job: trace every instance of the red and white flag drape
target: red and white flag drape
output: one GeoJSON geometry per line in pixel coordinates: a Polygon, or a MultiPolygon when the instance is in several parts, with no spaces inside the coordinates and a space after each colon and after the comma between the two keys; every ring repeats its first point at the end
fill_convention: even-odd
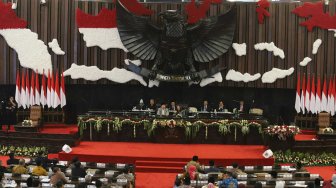
{"type": "MultiPolygon", "coordinates": [[[[25,109],[31,106],[36,105],[41,105],[43,106],[48,105],[48,107],[56,108],[60,105],[62,107],[66,106],[65,86],[63,74],[60,82],[59,77],[58,71],[55,75],[55,83],[53,76],[50,80],[50,71],[48,71],[48,89],[46,83],[46,79],[43,73],[42,78],[41,91],[40,89],[39,74],[32,72],[31,74],[31,78],[29,81],[29,71],[22,72],[21,76],[19,71],[17,71],[16,82],[15,100],[18,104],[18,108],[22,106],[25,109]],[[55,91],[53,98],[51,91],[55,91]],[[20,76],[22,81],[20,83],[20,76]]],[[[52,76],[54,74],[51,72],[52,76]]]]}
{"type": "Polygon", "coordinates": [[[315,102],[316,104],[316,99],[315,95],[316,97],[315,86],[315,79],[313,74],[312,79],[311,89],[310,100],[310,109],[313,115],[314,114],[316,113],[316,109],[315,102]]]}
{"type": "Polygon", "coordinates": [[[37,72],[36,70],[35,79],[35,105],[40,105],[40,90],[39,77],[37,72]]]}
{"type": "Polygon", "coordinates": [[[60,89],[61,101],[61,108],[63,108],[66,104],[66,100],[65,89],[65,85],[63,71],[62,71],[61,90],[60,89]]]}
{"type": "Polygon", "coordinates": [[[328,102],[327,95],[327,89],[326,78],[324,78],[323,87],[322,93],[321,106],[321,111],[328,111],[327,106],[328,102]]]}
{"type": "Polygon", "coordinates": [[[321,112],[321,102],[322,98],[321,87],[321,83],[320,78],[318,75],[317,84],[316,97],[315,108],[315,112],[317,113],[321,112]]]}
{"type": "Polygon", "coordinates": [[[311,76],[307,75],[307,84],[306,88],[305,101],[305,107],[307,111],[308,114],[311,110],[310,109],[310,77],[311,76]]]}
{"type": "Polygon", "coordinates": [[[305,97],[306,93],[305,89],[306,91],[305,86],[306,88],[305,79],[305,73],[303,76],[302,88],[301,93],[301,106],[300,104],[302,112],[304,115],[305,113],[305,97]]]}
{"type": "Polygon", "coordinates": [[[295,109],[297,113],[300,113],[301,109],[300,111],[301,107],[300,94],[300,75],[298,75],[297,82],[296,98],[295,103],[295,109]]]}
{"type": "Polygon", "coordinates": [[[16,86],[15,99],[16,103],[17,101],[18,107],[19,107],[23,106],[21,104],[21,93],[20,80],[20,76],[19,71],[17,71],[16,80],[16,86]]]}
{"type": "Polygon", "coordinates": [[[47,106],[47,91],[45,78],[44,74],[44,70],[43,69],[42,81],[41,90],[40,99],[40,103],[42,106],[43,108],[46,104],[47,106]]]}

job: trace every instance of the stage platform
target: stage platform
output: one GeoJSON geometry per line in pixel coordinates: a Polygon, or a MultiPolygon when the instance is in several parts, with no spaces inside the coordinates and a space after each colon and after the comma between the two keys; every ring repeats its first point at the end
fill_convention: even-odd
{"type": "Polygon", "coordinates": [[[71,153],[59,152],[59,160],[71,160],[75,155],[82,161],[94,162],[131,163],[136,165],[136,171],[165,172],[180,172],[185,164],[190,160],[193,155],[198,155],[202,164],[208,164],[208,160],[215,160],[218,165],[226,166],[236,162],[240,165],[274,165],[274,158],[267,159],[263,158],[262,153],[267,149],[261,145],[237,145],[193,144],[166,144],[144,143],[109,142],[81,142],[78,146],[74,147],[71,153]]]}
{"type": "Polygon", "coordinates": [[[53,153],[61,151],[62,146],[65,144],[72,146],[74,146],[78,144],[80,140],[78,132],[78,128],[77,125],[57,124],[45,124],[40,132],[21,132],[15,131],[13,126],[11,126],[9,131],[6,130],[7,126],[3,126],[0,132],[0,144],[3,145],[26,146],[44,146],[48,148],[49,153],[53,153]]]}

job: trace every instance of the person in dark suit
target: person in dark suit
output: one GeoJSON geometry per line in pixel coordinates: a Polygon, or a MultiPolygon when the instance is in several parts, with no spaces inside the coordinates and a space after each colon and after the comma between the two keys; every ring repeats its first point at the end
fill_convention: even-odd
{"type": "Polygon", "coordinates": [[[157,106],[154,99],[150,99],[149,104],[147,108],[151,110],[156,112],[157,110],[157,106]]]}
{"type": "Polygon", "coordinates": [[[77,161],[72,169],[71,173],[71,177],[74,178],[84,178],[86,176],[86,172],[84,168],[81,167],[81,163],[78,161],[77,161]]]}
{"type": "Polygon", "coordinates": [[[176,111],[177,109],[175,101],[171,101],[169,108],[170,111],[176,111]]]}
{"type": "Polygon", "coordinates": [[[220,172],[220,170],[215,166],[215,162],[212,160],[210,160],[209,163],[209,168],[207,168],[204,170],[206,174],[207,173],[213,173],[220,172]]]}
{"type": "Polygon", "coordinates": [[[226,109],[223,101],[220,101],[217,109],[217,112],[225,112],[226,109]]]}
{"type": "Polygon", "coordinates": [[[200,111],[208,112],[212,110],[211,109],[208,104],[208,102],[209,101],[205,100],[203,101],[203,105],[200,109],[200,111]]]}
{"type": "Polygon", "coordinates": [[[8,172],[6,167],[2,166],[2,162],[0,159],[0,174],[7,173],[8,172]]]}
{"type": "Polygon", "coordinates": [[[237,109],[239,113],[243,113],[247,112],[247,109],[245,107],[244,102],[242,99],[239,103],[239,107],[237,109]]]}
{"type": "Polygon", "coordinates": [[[41,163],[41,166],[45,169],[47,169],[49,164],[51,164],[53,161],[44,156],[43,157],[43,152],[40,151],[38,154],[38,155],[35,160],[36,163],[41,163]]]}
{"type": "Polygon", "coordinates": [[[5,125],[7,125],[7,130],[9,130],[10,126],[11,125],[15,125],[16,123],[16,115],[17,103],[15,101],[13,96],[10,96],[6,104],[5,115],[6,116],[5,119],[5,125]]]}
{"type": "Polygon", "coordinates": [[[16,159],[14,155],[14,153],[10,153],[9,155],[9,159],[7,161],[7,165],[15,165],[19,164],[19,159],[16,159]]]}

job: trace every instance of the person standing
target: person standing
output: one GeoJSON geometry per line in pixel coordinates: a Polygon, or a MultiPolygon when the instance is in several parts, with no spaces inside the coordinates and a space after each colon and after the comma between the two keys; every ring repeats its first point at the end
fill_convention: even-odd
{"type": "Polygon", "coordinates": [[[16,113],[17,103],[15,101],[13,96],[10,96],[8,102],[6,104],[6,116],[7,122],[6,120],[7,130],[9,130],[10,126],[11,125],[15,125],[16,123],[16,113]]]}

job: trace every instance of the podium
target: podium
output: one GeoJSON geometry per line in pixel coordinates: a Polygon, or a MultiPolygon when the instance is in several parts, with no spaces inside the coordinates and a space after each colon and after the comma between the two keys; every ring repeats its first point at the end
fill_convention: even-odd
{"type": "Polygon", "coordinates": [[[318,123],[319,131],[322,132],[323,130],[324,129],[330,126],[330,113],[324,112],[320,112],[318,115],[318,123]]]}

